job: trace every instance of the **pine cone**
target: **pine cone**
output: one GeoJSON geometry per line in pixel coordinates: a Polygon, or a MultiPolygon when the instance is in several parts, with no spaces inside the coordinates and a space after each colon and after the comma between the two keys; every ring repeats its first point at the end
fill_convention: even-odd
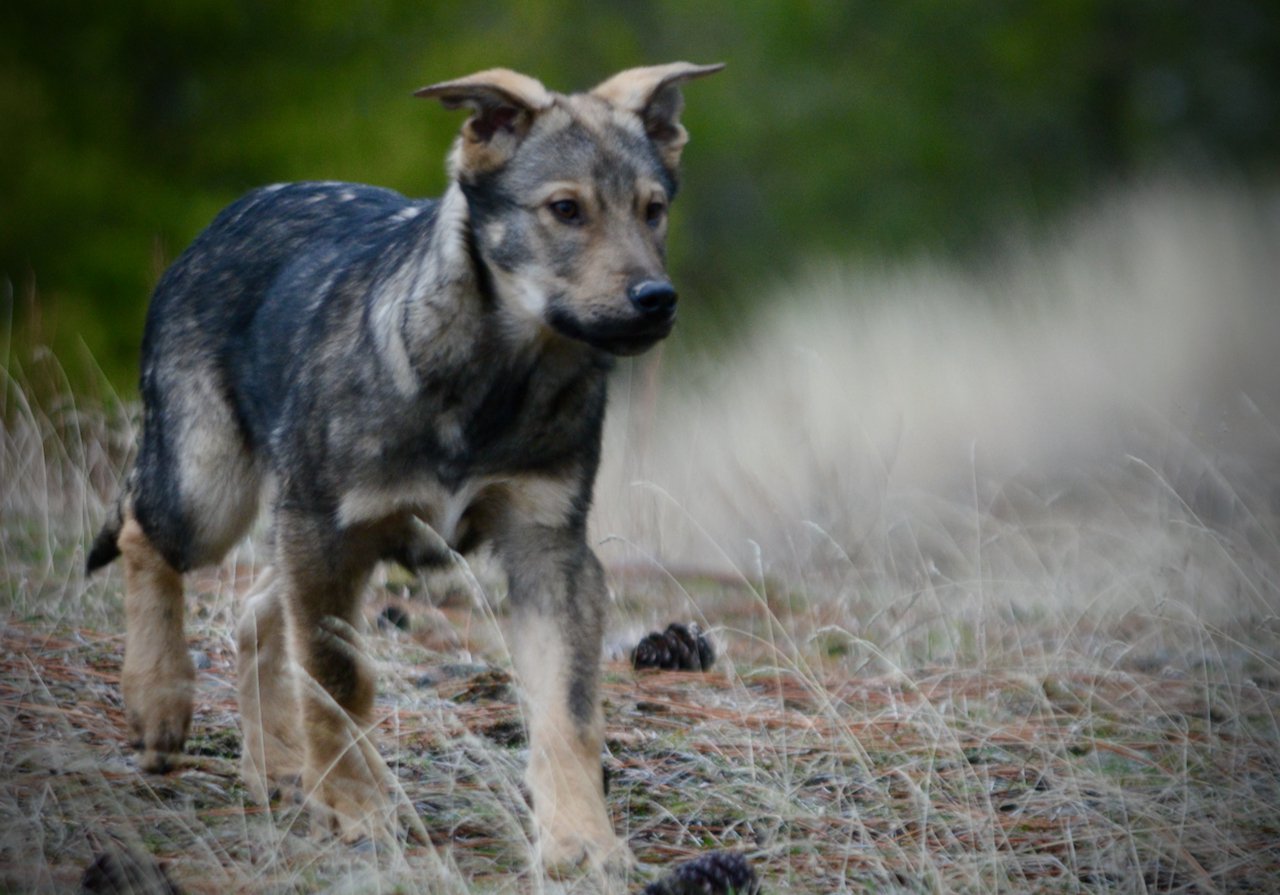
{"type": "Polygon", "coordinates": [[[716,658],[713,646],[695,623],[686,626],[679,623],[671,623],[664,632],[654,632],[647,635],[637,644],[632,655],[633,666],[637,669],[650,668],[673,670],[705,671],[710,669],[716,658]]]}
{"type": "Polygon", "coordinates": [[[116,846],[97,854],[82,876],[80,892],[84,895],[180,895],[180,890],[169,878],[163,866],[151,855],[116,846]]]}
{"type": "Polygon", "coordinates": [[[762,886],[754,871],[741,853],[720,851],[710,853],[680,865],[665,878],[649,885],[643,890],[642,895],[759,895],[762,886]]]}

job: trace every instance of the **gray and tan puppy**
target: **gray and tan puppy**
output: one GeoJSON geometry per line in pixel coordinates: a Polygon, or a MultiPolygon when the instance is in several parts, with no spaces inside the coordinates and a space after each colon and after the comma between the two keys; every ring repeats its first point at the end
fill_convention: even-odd
{"type": "Polygon", "coordinates": [[[184,645],[182,573],[219,560],[244,534],[270,493],[276,560],[244,611],[238,636],[246,769],[260,793],[268,780],[299,774],[313,808],[349,837],[389,829],[384,768],[367,738],[375,687],[355,630],[362,587],[379,559],[424,565],[485,540],[491,542],[509,574],[517,672],[526,706],[530,741],[529,783],[542,856],[550,864],[617,864],[628,855],[611,828],[601,783],[602,720],[598,684],[605,592],[601,567],[586,542],[586,520],[599,459],[608,372],[615,356],[642,352],[672,331],[677,296],[664,271],[664,240],[685,134],[679,84],[721,68],[677,63],[625,71],[584,94],[562,95],[515,71],[493,70],[424,88],[417,93],[471,111],[449,159],[450,184],[440,200],[413,201],[387,190],[351,184],[299,183],[257,189],[222,212],[163,276],[151,301],[143,343],[141,387],[145,411],[140,450],[117,507],[89,553],[90,571],[123,555],[127,630],[123,685],[129,722],[148,770],[163,770],[183,747],[192,711],[193,669],[184,645]]]}

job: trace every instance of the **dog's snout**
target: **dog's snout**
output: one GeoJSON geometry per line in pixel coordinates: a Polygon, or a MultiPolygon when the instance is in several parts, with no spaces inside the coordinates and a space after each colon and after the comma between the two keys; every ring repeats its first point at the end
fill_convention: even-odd
{"type": "Polygon", "coordinates": [[[631,287],[628,292],[629,297],[636,309],[646,316],[659,316],[670,315],[674,310],[677,300],[677,294],[672,284],[664,280],[645,280],[631,287]]]}

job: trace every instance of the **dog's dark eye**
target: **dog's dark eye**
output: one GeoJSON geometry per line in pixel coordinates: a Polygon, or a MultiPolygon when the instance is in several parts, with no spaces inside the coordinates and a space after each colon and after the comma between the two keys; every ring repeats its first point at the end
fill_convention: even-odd
{"type": "Polygon", "coordinates": [[[562,199],[550,203],[549,207],[554,216],[563,223],[581,223],[583,219],[581,207],[577,201],[570,199],[562,199]]]}
{"type": "Polygon", "coordinates": [[[655,227],[661,223],[666,211],[666,207],[665,203],[656,200],[650,202],[646,207],[645,211],[646,221],[650,226],[655,227]]]}

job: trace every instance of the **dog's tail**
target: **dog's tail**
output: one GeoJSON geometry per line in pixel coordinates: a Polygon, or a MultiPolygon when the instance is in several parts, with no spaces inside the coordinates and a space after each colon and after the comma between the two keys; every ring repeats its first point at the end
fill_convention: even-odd
{"type": "Polygon", "coordinates": [[[89,551],[86,562],[86,575],[91,574],[100,568],[109,564],[120,555],[118,541],[123,525],[123,509],[127,491],[121,494],[114,503],[102,528],[94,539],[89,551]]]}

